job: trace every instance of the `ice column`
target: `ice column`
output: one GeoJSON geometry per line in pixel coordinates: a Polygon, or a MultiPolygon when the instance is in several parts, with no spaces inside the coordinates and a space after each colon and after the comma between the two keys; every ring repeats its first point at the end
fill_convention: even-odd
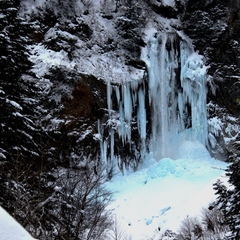
{"type": "Polygon", "coordinates": [[[151,108],[152,134],[150,144],[150,150],[154,153],[154,157],[158,160],[164,157],[175,157],[175,151],[183,140],[197,140],[204,144],[206,143],[207,135],[206,97],[205,77],[207,68],[205,67],[201,56],[194,52],[190,42],[181,37],[176,33],[162,33],[151,39],[149,53],[149,63],[148,67],[149,77],[149,101],[151,108]]]}
{"type": "Polygon", "coordinates": [[[208,135],[207,128],[207,120],[206,97],[207,96],[206,79],[207,68],[203,62],[203,57],[196,52],[190,50],[186,42],[181,42],[181,84],[183,88],[183,101],[188,102],[191,106],[191,117],[192,121],[191,134],[190,138],[193,140],[199,140],[202,144],[207,145],[207,139],[208,135]]]}

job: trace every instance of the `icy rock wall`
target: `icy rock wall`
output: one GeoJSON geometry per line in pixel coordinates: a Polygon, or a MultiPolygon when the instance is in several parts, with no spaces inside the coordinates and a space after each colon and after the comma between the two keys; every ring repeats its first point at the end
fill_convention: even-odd
{"type": "Polygon", "coordinates": [[[181,33],[173,32],[175,33],[159,33],[152,37],[148,44],[147,59],[144,59],[147,65],[147,78],[140,81],[133,80],[127,81],[119,85],[107,84],[108,119],[106,124],[109,132],[104,139],[103,132],[99,124],[99,132],[102,136],[101,141],[101,162],[107,166],[108,170],[113,169],[117,166],[124,172],[129,169],[129,165],[136,170],[139,163],[144,162],[148,155],[152,154],[156,160],[166,157],[175,158],[179,147],[182,142],[187,140],[192,141],[199,141],[206,146],[208,134],[207,132],[206,89],[206,75],[207,69],[203,62],[202,56],[194,51],[190,41],[181,33]],[[116,138],[121,140],[122,146],[130,147],[135,154],[140,159],[134,160],[134,164],[128,163],[117,153],[115,153],[116,145],[116,138]],[[132,133],[134,128],[137,128],[138,140],[133,140],[132,133]],[[112,103],[114,98],[117,104],[112,103]]]}

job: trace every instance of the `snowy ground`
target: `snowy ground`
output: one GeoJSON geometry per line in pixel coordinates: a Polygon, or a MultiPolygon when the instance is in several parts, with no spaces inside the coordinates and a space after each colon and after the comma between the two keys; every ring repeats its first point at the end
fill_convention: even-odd
{"type": "Polygon", "coordinates": [[[141,170],[126,176],[117,176],[111,181],[107,183],[107,187],[115,191],[115,200],[110,207],[114,209],[117,221],[123,231],[134,240],[160,239],[158,237],[168,229],[173,231],[177,231],[182,220],[187,216],[196,216],[201,214],[202,207],[207,207],[210,202],[215,199],[214,192],[212,184],[219,178],[226,180],[224,176],[224,170],[228,164],[211,158],[204,146],[197,142],[184,142],[181,146],[177,154],[179,156],[177,160],[173,160],[168,158],[164,158],[157,162],[153,159],[149,162],[150,166],[146,166],[141,170]]]}
{"type": "Polygon", "coordinates": [[[4,209],[0,207],[0,240],[34,240],[34,238],[30,236],[30,235],[19,223],[14,220],[14,218],[9,215],[4,209]]]}
{"type": "MultiPolygon", "coordinates": [[[[107,183],[107,187],[115,192],[115,200],[109,207],[114,209],[118,224],[123,232],[133,240],[156,240],[167,229],[177,231],[181,222],[187,215],[192,216],[200,215],[202,207],[208,206],[208,203],[215,199],[212,184],[219,178],[226,180],[224,176],[224,170],[228,164],[212,158],[204,147],[199,142],[184,142],[177,153],[178,159],[176,160],[165,158],[157,162],[153,159],[148,160],[148,166],[147,164],[140,170],[127,176],[115,176],[112,181],[107,183]]],[[[34,240],[5,210],[0,207],[0,239],[3,240],[34,240]]]]}

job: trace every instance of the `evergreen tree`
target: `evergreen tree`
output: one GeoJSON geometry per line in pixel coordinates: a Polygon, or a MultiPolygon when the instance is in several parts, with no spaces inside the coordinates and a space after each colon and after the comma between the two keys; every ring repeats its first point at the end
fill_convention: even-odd
{"type": "Polygon", "coordinates": [[[239,179],[240,173],[240,157],[234,157],[232,156],[230,160],[234,159],[232,163],[229,166],[226,171],[226,175],[230,178],[229,179],[228,181],[230,185],[228,189],[222,182],[218,181],[218,182],[214,184],[214,188],[216,191],[217,196],[218,194],[217,201],[217,205],[223,212],[226,226],[227,225],[228,225],[231,232],[231,237],[230,235],[228,239],[240,239],[240,210],[239,212],[240,206],[240,177],[239,179]]]}
{"type": "MultiPolygon", "coordinates": [[[[112,194],[102,187],[103,177],[95,174],[93,169],[85,168],[78,170],[60,168],[60,158],[64,161],[67,156],[55,156],[59,153],[56,149],[63,149],[64,145],[59,143],[59,139],[63,133],[48,129],[42,125],[43,107],[51,110],[55,107],[48,104],[47,94],[41,92],[41,87],[38,83],[39,79],[31,72],[31,64],[28,50],[32,43],[35,27],[18,15],[20,4],[20,0],[1,0],[0,5],[0,93],[0,169],[0,204],[14,217],[35,237],[40,239],[98,239],[110,225],[110,212],[104,210],[111,199],[112,194]]],[[[53,80],[59,79],[59,71],[52,73],[53,80]]],[[[48,16],[49,12],[43,12],[48,16]]]]}
{"type": "Polygon", "coordinates": [[[23,199],[27,205],[28,200],[27,195],[31,195],[30,191],[25,190],[29,187],[33,188],[33,184],[35,176],[33,173],[38,171],[40,165],[41,155],[41,137],[43,133],[36,123],[40,115],[39,110],[39,91],[36,86],[35,77],[29,71],[31,64],[28,59],[28,54],[27,47],[31,40],[30,36],[31,26],[25,22],[25,20],[18,17],[18,13],[20,1],[16,0],[4,0],[0,2],[0,14],[1,18],[0,25],[0,66],[0,106],[1,110],[0,119],[0,164],[1,168],[0,175],[0,188],[1,192],[0,199],[0,204],[9,212],[17,217],[21,215],[16,213],[17,203],[22,204],[20,196],[26,195],[23,199]]]}
{"type": "Polygon", "coordinates": [[[30,40],[27,34],[30,27],[21,19],[17,17],[19,1],[0,1],[1,6],[0,41],[0,50],[1,54],[0,59],[0,63],[1,67],[0,72],[0,102],[1,110],[0,125],[1,129],[0,150],[0,159],[9,160],[21,156],[26,157],[30,157],[38,155],[37,149],[36,138],[35,134],[38,130],[34,121],[37,117],[37,110],[38,103],[36,95],[37,95],[37,88],[35,87],[34,76],[31,76],[28,71],[30,69],[31,65],[28,59],[28,55],[26,47],[30,40]]]}

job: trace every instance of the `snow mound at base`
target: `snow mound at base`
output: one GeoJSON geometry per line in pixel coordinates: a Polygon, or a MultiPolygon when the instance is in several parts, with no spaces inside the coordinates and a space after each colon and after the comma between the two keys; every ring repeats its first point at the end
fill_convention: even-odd
{"type": "Polygon", "coordinates": [[[195,159],[210,159],[211,157],[208,151],[207,150],[200,142],[196,141],[192,142],[193,141],[186,141],[182,142],[179,148],[178,153],[178,158],[186,158],[194,160],[195,159]]]}
{"type": "MultiPolygon", "coordinates": [[[[179,159],[175,160],[169,158],[165,158],[147,167],[127,176],[117,176],[107,183],[107,187],[115,192],[115,200],[109,207],[114,210],[118,222],[121,226],[122,230],[134,240],[159,239],[159,236],[167,230],[177,231],[183,219],[187,216],[197,216],[201,214],[201,209],[206,206],[215,199],[213,184],[219,178],[224,178],[224,170],[228,164],[221,161],[211,158],[205,147],[198,142],[184,142],[179,149],[179,159]]],[[[149,160],[153,163],[153,158],[149,160]]]]}

